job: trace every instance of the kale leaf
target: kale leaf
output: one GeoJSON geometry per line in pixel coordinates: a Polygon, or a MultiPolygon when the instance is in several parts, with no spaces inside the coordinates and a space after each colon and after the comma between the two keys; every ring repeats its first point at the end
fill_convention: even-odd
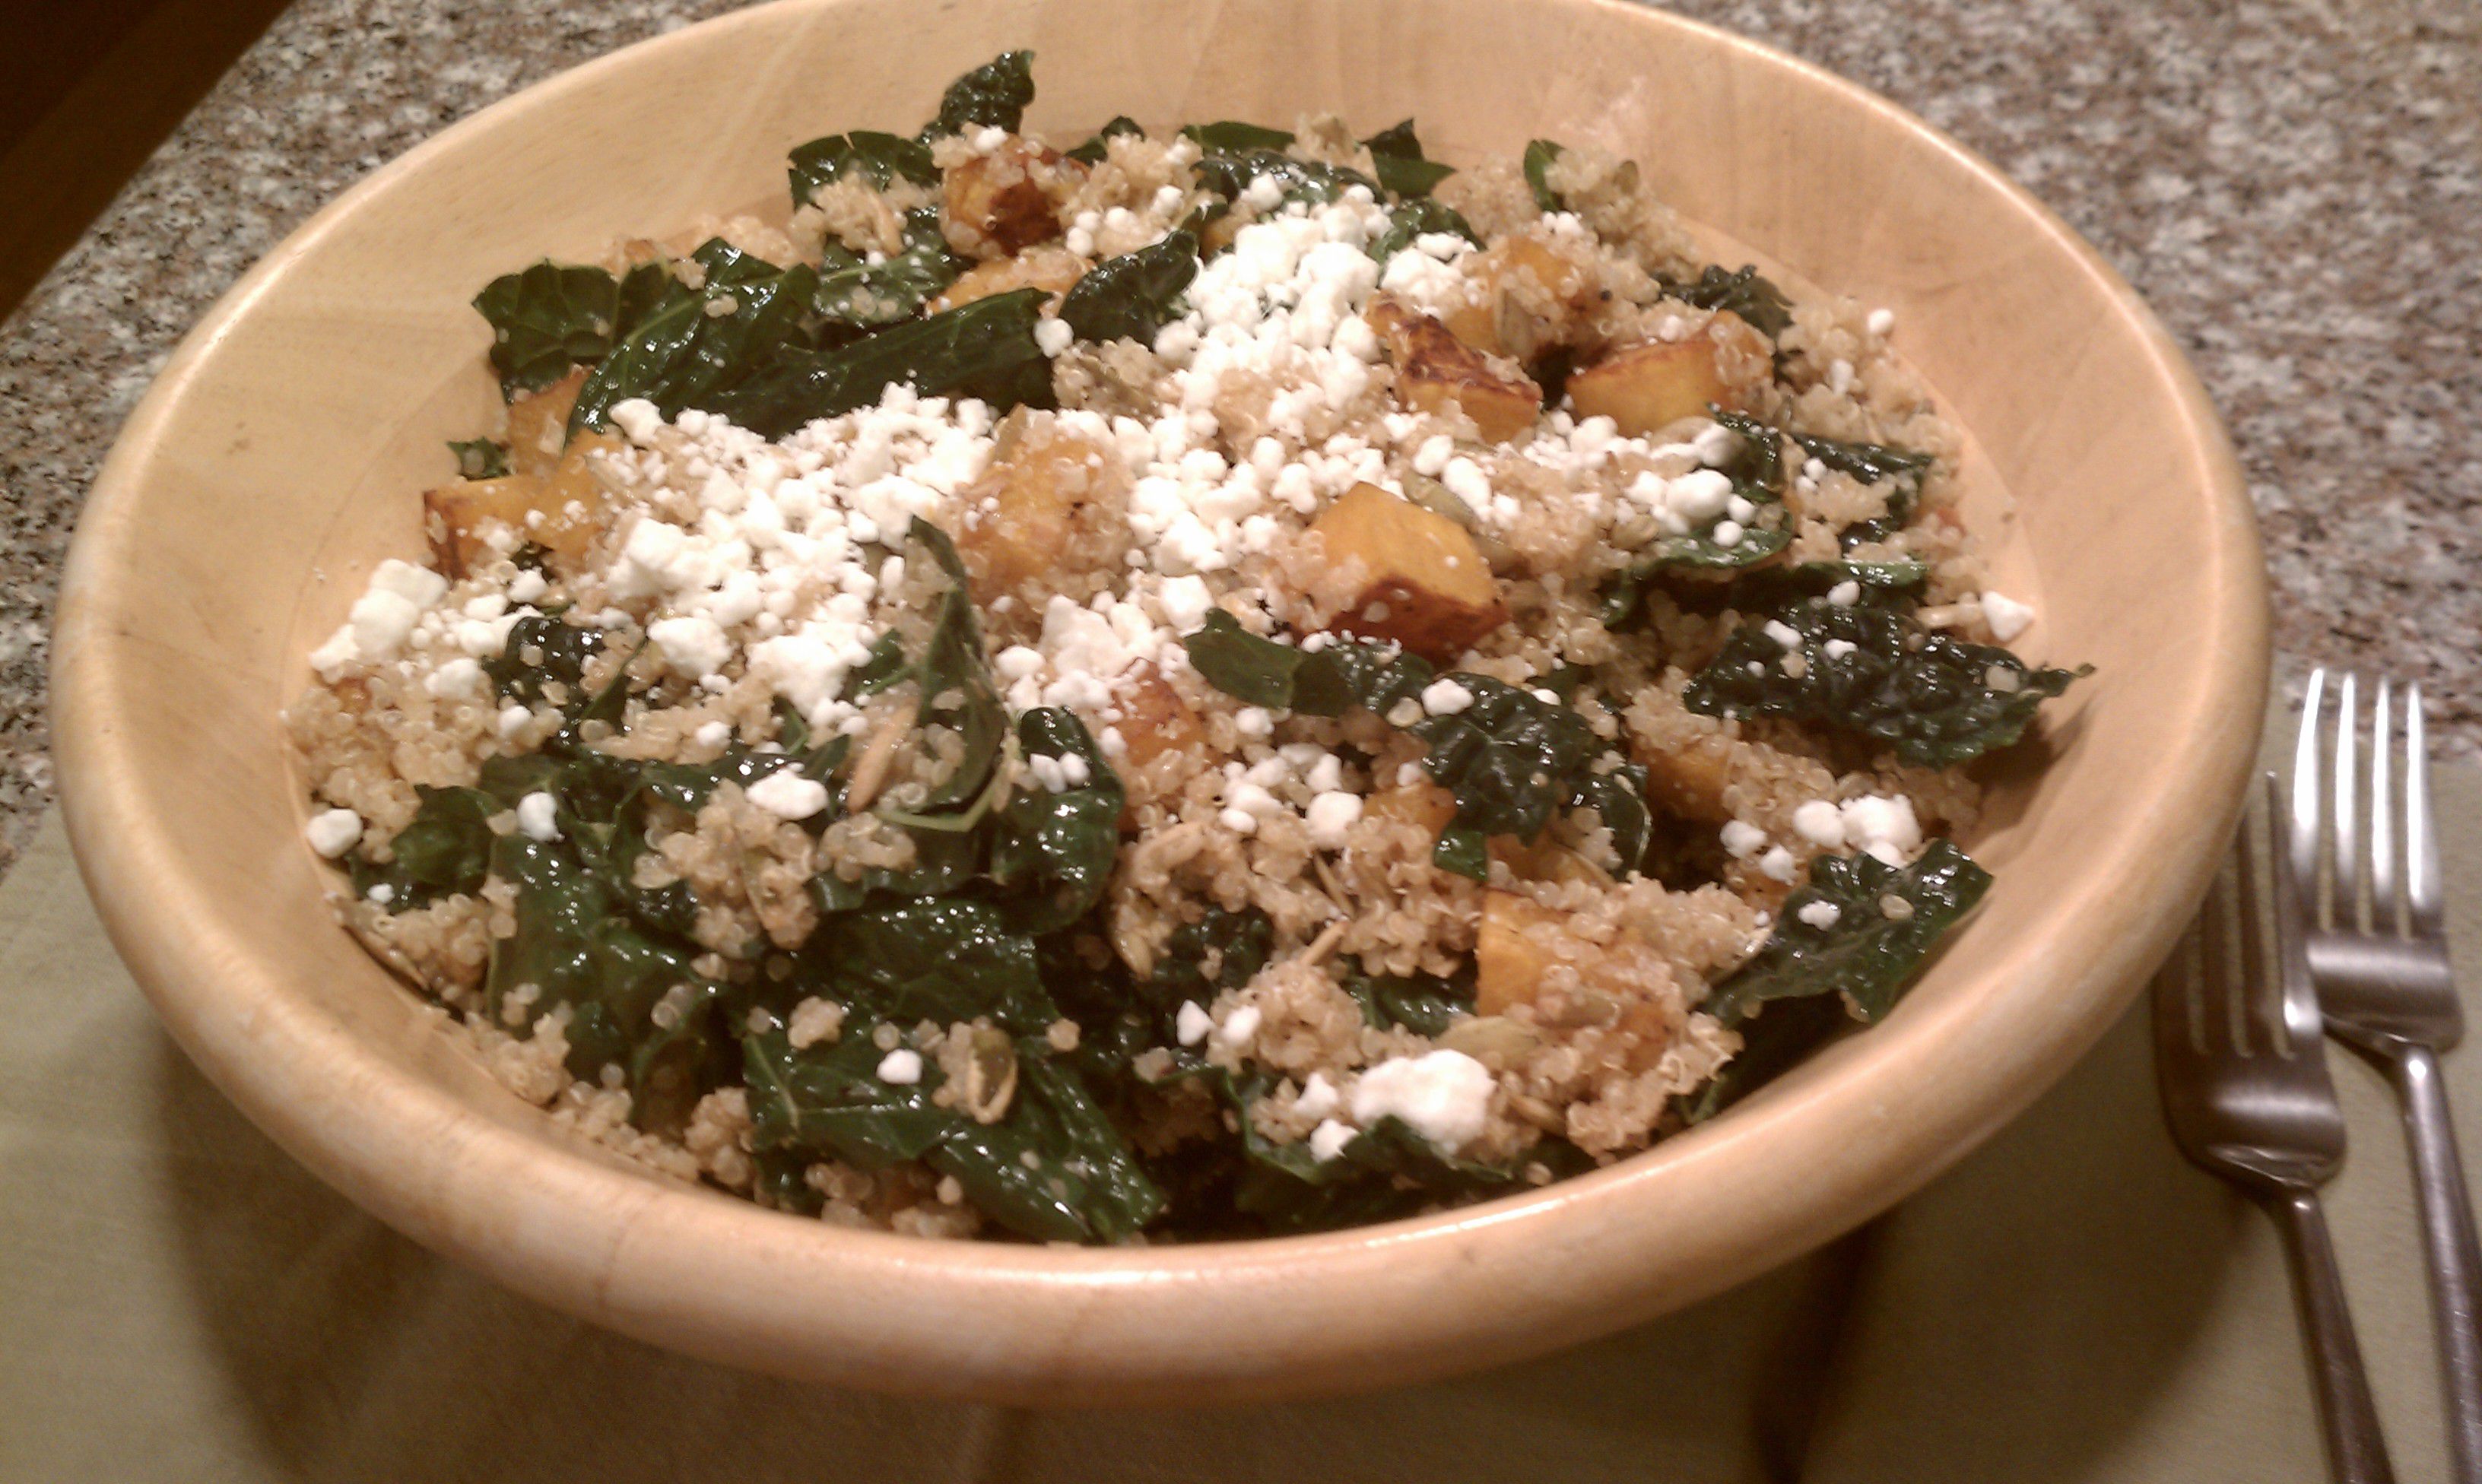
{"type": "Polygon", "coordinates": [[[1328,202],[1339,197],[1350,186],[1359,185],[1379,195],[1378,183],[1349,168],[1298,159],[1278,150],[1261,148],[1232,153],[1209,153],[1194,169],[1201,187],[1233,203],[1241,200],[1245,193],[1261,179],[1272,180],[1281,192],[1281,201],[1328,202]]]}
{"type": "Polygon", "coordinates": [[[512,625],[500,655],[482,663],[499,699],[532,707],[544,702],[550,682],[562,686],[573,704],[583,688],[585,667],[606,643],[604,632],[568,623],[554,614],[524,615],[512,625]]]}
{"type": "Polygon", "coordinates": [[[1136,988],[1149,1004],[1168,1014],[1183,1002],[1208,1002],[1222,990],[1241,987],[1262,968],[1273,951],[1274,931],[1271,920],[1255,907],[1232,911],[1210,907],[1200,921],[1176,926],[1149,976],[1136,988]]]}
{"type": "Polygon", "coordinates": [[[1371,154],[1379,182],[1390,195],[1401,197],[1427,197],[1437,185],[1455,172],[1452,167],[1426,159],[1411,118],[1407,119],[1361,142],[1371,154]]]}
{"type": "Polygon", "coordinates": [[[1145,134],[1143,128],[1126,116],[1116,116],[1086,141],[1066,152],[1067,157],[1091,166],[1103,164],[1108,155],[1108,141],[1116,137],[1133,136],[1144,140],[1145,134]]]}
{"type": "Polygon", "coordinates": [[[1349,962],[1340,975],[1341,987],[1359,1003],[1367,1026],[1380,1029],[1401,1027],[1426,1036],[1441,1035],[1458,1015],[1473,1013],[1476,992],[1473,970],[1469,964],[1454,977],[1421,975],[1407,976],[1367,975],[1349,962]]]}
{"type": "Polygon", "coordinates": [[[905,381],[926,395],[980,398],[1001,412],[1022,404],[1047,405],[1051,400],[1050,361],[1033,336],[1047,294],[1029,288],[984,298],[920,320],[895,325],[837,350],[787,354],[715,399],[709,409],[766,437],[779,438],[815,419],[832,417],[876,402],[889,384],[905,381]]]}
{"type": "Polygon", "coordinates": [[[594,363],[610,351],[620,316],[619,283],[600,268],[553,264],[547,260],[491,281],[471,302],[495,331],[488,358],[501,382],[504,399],[514,401],[521,393],[539,392],[567,377],[577,365],[594,363]]]}
{"type": "MultiPolygon", "coordinates": [[[[1730,517],[1729,508],[1703,529],[1661,536],[1652,543],[1646,558],[1613,577],[1602,590],[1598,614],[1605,626],[1616,628],[1636,615],[1648,586],[1669,568],[1727,573],[1751,567],[1779,554],[1790,543],[1791,532],[1779,515],[1773,524],[1732,522],[1739,533],[1729,546],[1718,538],[1718,529],[1730,517]]],[[[1757,508],[1760,518],[1780,509],[1782,496],[1782,434],[1768,424],[1718,407],[1709,407],[1714,420],[1739,436],[1739,446],[1731,460],[1720,470],[1730,480],[1732,495],[1757,508]]]]}
{"type": "Polygon", "coordinates": [[[857,173],[874,187],[885,189],[897,179],[927,187],[938,186],[941,177],[927,146],[918,140],[874,131],[858,131],[812,140],[794,148],[789,155],[788,173],[794,207],[809,204],[819,188],[857,173]]]}
{"type": "Polygon", "coordinates": [[[1081,340],[1097,343],[1129,338],[1151,347],[1158,330],[1179,315],[1182,295],[1198,273],[1200,243],[1192,233],[1176,229],[1153,245],[1104,261],[1078,280],[1064,297],[1058,315],[1081,340]]]}
{"type": "Polygon", "coordinates": [[[989,871],[993,882],[1010,894],[1011,918],[1020,931],[1039,934],[1057,930],[1081,919],[1099,901],[1119,854],[1119,822],[1124,803],[1123,788],[1080,720],[1069,711],[1044,708],[1022,713],[1017,721],[1017,739],[1026,759],[1074,760],[1070,786],[1055,792],[1042,785],[1016,794],[1000,813],[989,871]]]}
{"type": "Polygon", "coordinates": [[[1546,173],[1548,166],[1565,152],[1562,145],[1549,140],[1536,139],[1528,142],[1521,158],[1522,172],[1539,209],[1546,214],[1566,210],[1564,199],[1547,183],[1546,173]]]}
{"type": "Polygon", "coordinates": [[[1369,255],[1383,264],[1413,244],[1418,237],[1435,234],[1453,234],[1480,246],[1480,237],[1459,212],[1431,196],[1419,196],[1402,200],[1389,209],[1387,229],[1373,240],[1368,248],[1369,255]]]}
{"type": "Polygon", "coordinates": [[[1939,939],[1980,899],[1992,877],[1950,841],[1936,838],[1918,860],[1899,869],[1866,853],[1820,857],[1811,863],[1809,881],[1786,899],[1769,940],[1753,959],[1716,988],[1704,1008],[1728,1025],[1740,1023],[1767,1002],[1821,995],[1838,995],[1853,1019],[1873,1024],[1890,1010],[1939,939]],[[1837,910],[1826,926],[1815,925],[1801,915],[1823,902],[1837,910]]]}
{"type": "Polygon", "coordinates": [[[701,286],[692,291],[663,265],[643,265],[623,287],[643,294],[639,313],[623,312],[623,335],[581,388],[569,423],[570,433],[606,427],[612,405],[634,397],[652,401],[669,420],[686,407],[711,408],[719,396],[793,346],[805,345],[805,325],[818,274],[805,264],[784,269],[737,249],[719,238],[704,243],[691,256],[703,272],[701,286]]]}
{"type": "Polygon", "coordinates": [[[1180,136],[1194,143],[1207,155],[1235,155],[1257,151],[1281,152],[1290,146],[1297,136],[1290,132],[1234,120],[1182,126],[1180,136]]]}
{"type": "Polygon", "coordinates": [[[1812,434],[1789,433],[1807,456],[1869,485],[1892,480],[1885,515],[1853,525],[1839,534],[1839,542],[1847,551],[1863,542],[1887,540],[1904,527],[1918,501],[1924,479],[1935,461],[1930,454],[1904,451],[1869,443],[1841,441],[1812,434]]]}
{"type": "Polygon", "coordinates": [[[960,133],[969,127],[998,127],[1011,133],[1019,132],[1024,109],[1034,100],[1036,91],[1031,72],[1032,51],[1014,49],[957,78],[946,88],[936,120],[924,128],[923,140],[960,133]]]}
{"type": "Polygon", "coordinates": [[[823,334],[848,341],[854,333],[913,319],[960,275],[964,265],[949,248],[940,230],[937,207],[921,207],[907,214],[902,251],[872,264],[839,248],[831,263],[824,265],[811,295],[811,309],[824,322],[823,334]]]}
{"type": "Polygon", "coordinates": [[[448,447],[458,465],[458,477],[467,480],[486,480],[506,477],[510,472],[507,444],[487,438],[462,441],[449,440],[448,447]]]}
{"type": "Polygon", "coordinates": [[[1778,287],[1757,273],[1752,264],[1730,272],[1710,264],[1694,284],[1666,285],[1672,294],[1698,308],[1731,312],[1772,339],[1782,334],[1791,324],[1788,302],[1778,287]]]}
{"type": "Polygon", "coordinates": [[[1041,1034],[1060,1013],[1041,982],[1033,940],[1013,928],[1005,911],[995,902],[955,896],[903,899],[827,917],[797,955],[805,982],[824,983],[823,993],[868,1016],[909,1026],[927,1018],[943,1024],[988,1016],[1017,1034],[1041,1034]]]}
{"type": "Polygon", "coordinates": [[[345,862],[356,895],[367,898],[374,888],[386,888],[385,907],[394,912],[424,905],[439,897],[478,892],[488,872],[494,836],[486,821],[506,807],[490,795],[472,789],[416,786],[418,812],[390,841],[392,860],[385,866],[374,865],[356,853],[345,862]]]}
{"type": "Polygon", "coordinates": [[[1922,767],[1946,768],[2017,742],[2044,701],[2091,669],[2032,668],[2003,648],[1975,644],[1924,629],[1906,614],[1877,606],[1835,607],[1819,599],[1781,609],[1771,619],[1744,623],[1688,687],[1683,700],[1692,712],[1733,718],[1771,715],[1890,745],[1901,761],[1922,767]],[[1769,629],[1788,631],[1797,642],[1783,644],[1769,629]],[[1798,660],[1798,675],[1785,673],[1787,657],[1798,660]]]}
{"type": "Polygon", "coordinates": [[[1577,712],[1486,676],[1449,674],[1471,697],[1464,710],[1432,716],[1420,704],[1421,693],[1438,676],[1420,657],[1381,644],[1335,638],[1315,652],[1250,635],[1228,613],[1217,612],[1184,640],[1192,666],[1209,683],[1250,704],[1333,716],[1355,705],[1373,712],[1426,743],[1425,771],[1457,796],[1458,812],[1435,851],[1434,865],[1480,880],[1488,873],[1482,836],[1503,834],[1535,840],[1560,808],[1593,807],[1611,829],[1624,870],[1634,867],[1650,837],[1651,818],[1644,799],[1644,769],[1619,761],[1577,712]]]}

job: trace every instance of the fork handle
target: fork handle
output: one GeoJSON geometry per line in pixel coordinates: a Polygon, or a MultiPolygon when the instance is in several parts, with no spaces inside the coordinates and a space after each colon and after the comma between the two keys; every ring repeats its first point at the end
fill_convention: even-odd
{"type": "Polygon", "coordinates": [[[2427,1046],[2404,1046],[2390,1058],[2413,1159],[2445,1403],[2444,1416],[2455,1484],[2482,1484],[2482,1251],[2477,1251],[2475,1219],[2467,1192],[2446,1096],[2436,1055],[2427,1046]]]}
{"type": "Polygon", "coordinates": [[[2301,1322],[2310,1352],[2311,1377],[2331,1475],[2341,1484],[2392,1484],[2393,1479],[2323,1211],[2314,1193],[2304,1190],[2279,1194],[2266,1203],[2284,1237],[2301,1322]]]}

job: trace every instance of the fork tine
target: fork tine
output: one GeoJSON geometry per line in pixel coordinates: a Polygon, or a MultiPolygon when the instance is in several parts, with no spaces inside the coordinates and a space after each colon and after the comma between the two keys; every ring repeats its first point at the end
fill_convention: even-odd
{"type": "Polygon", "coordinates": [[[2321,830],[2319,789],[2320,758],[2320,720],[2328,671],[2322,666],[2312,670],[2304,696],[2292,768],[2292,796],[2289,820],[2289,846],[2291,873],[2299,891],[2302,908],[2311,923],[2318,921],[2317,860],[2321,830]]]}
{"type": "Polygon", "coordinates": [[[2370,931],[2391,935],[2399,932],[2398,918],[2390,737],[2391,685],[2384,676],[2377,684],[2373,701],[2369,756],[2368,863],[2370,931]]]}
{"type": "Polygon", "coordinates": [[[2333,820],[2333,855],[2330,870],[2330,924],[2340,929],[2351,929],[2359,921],[2361,849],[2356,825],[2358,795],[2357,738],[2358,734],[2358,675],[2347,670],[2342,677],[2337,697],[2330,808],[2333,820]]]}
{"type": "Polygon", "coordinates": [[[2263,898],[2259,881],[2258,809],[2253,800],[2245,809],[2232,854],[2233,898],[2231,907],[2238,952],[2235,960],[2239,978],[2236,995],[2235,1023],[2249,1028],[2243,1049],[2263,1044],[2282,1054],[2287,1036],[2275,1004],[2259,988],[2269,980],[2266,935],[2262,924],[2263,898]]]}
{"type": "Polygon", "coordinates": [[[2438,937],[2442,929],[2442,903],[2438,845],[2431,813],[2429,774],[2421,693],[2418,683],[2409,683],[2405,693],[2403,726],[2405,744],[2403,834],[2406,859],[2406,891],[2410,930],[2423,937],[2438,937]]]}
{"type": "Polygon", "coordinates": [[[2199,953],[2198,976],[2205,1019],[2204,1033],[2209,1056],[2220,1051],[2248,1055],[2253,1045],[2247,1024],[2247,1012],[2235,991],[2236,977],[2232,962],[2233,930],[2235,926],[2233,863],[2229,856],[2217,872],[2198,923],[2199,953]]]}
{"type": "MultiPolygon", "coordinates": [[[[2323,1054],[2324,1024],[2310,968],[2305,938],[2305,916],[2288,859],[2279,852],[2273,861],[2273,909],[2276,972],[2260,978],[2261,991],[2280,1007],[2281,1036],[2279,1047],[2284,1055],[2298,1056],[2323,1054]]],[[[2271,771],[2264,775],[2264,792],[2271,809],[2279,798],[2279,781],[2271,771]]]]}

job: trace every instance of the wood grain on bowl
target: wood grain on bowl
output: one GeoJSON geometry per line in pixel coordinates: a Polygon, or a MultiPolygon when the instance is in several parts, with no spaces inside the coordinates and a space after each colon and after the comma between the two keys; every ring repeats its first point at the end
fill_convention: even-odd
{"type": "Polygon", "coordinates": [[[1546,1349],[1685,1305],[1795,1255],[1902,1199],[2029,1102],[2114,1020],[2193,907],[2224,840],[2256,740],[2267,658],[2257,533],[2222,433],[2190,371],[2132,293],[2050,214],[1953,143],[1869,93],[1759,47],[1660,13],[1584,0],[962,5],[935,12],[897,0],[785,0],[637,46],[492,107],[375,174],[277,248],[195,331],[128,425],[88,505],[60,604],[56,702],[65,807],[83,869],[115,939],[179,1042],[249,1115],[328,1180],[411,1236],[542,1300],[662,1344],[764,1369],[885,1389],[1023,1400],[1244,1399],[1404,1382],[1546,1349]],[[1124,112],[1147,123],[1332,111],[1374,127],[1413,115],[1446,160],[1514,153],[1535,135],[1592,142],[1634,158],[1682,215],[1797,280],[1894,309],[1897,344],[1973,438],[1967,505],[2010,589],[2039,599],[2028,658],[2097,665],[2055,716],[2048,769],[2009,783],[1976,849],[1999,876],[1978,914],[1898,1012],[1715,1122],[1600,1173],[1480,1207],[1367,1230],[1244,1244],[1098,1250],[935,1242],[829,1228],[658,1180],[560,1131],[501,1089],[329,917],[277,715],[371,566],[423,551],[416,492],[447,473],[441,443],[482,423],[494,396],[469,295],[497,272],[777,197],[786,145],[838,128],[908,125],[955,72],[1017,44],[1037,49],[1043,87],[1028,124],[1063,134],[1124,112]]]}

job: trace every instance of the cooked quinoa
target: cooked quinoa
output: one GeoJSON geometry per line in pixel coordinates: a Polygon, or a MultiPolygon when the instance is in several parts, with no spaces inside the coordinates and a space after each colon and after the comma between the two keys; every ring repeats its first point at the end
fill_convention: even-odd
{"type": "Polygon", "coordinates": [[[788,216],[711,221],[589,265],[537,264],[482,292],[507,422],[455,450],[461,477],[425,494],[429,561],[383,561],[287,714],[312,801],[307,843],[341,869],[339,916],[381,960],[440,1004],[510,1090],[661,1172],[827,1220],[925,1235],[1127,1242],[1333,1227],[1474,1199],[1617,1160],[1716,1111],[1846,1026],[1880,1018],[1988,879],[1951,842],[1976,821],[1975,757],[2014,742],[2070,677],[2003,650],[2035,613],[1993,589],[1954,511],[1957,435],[1892,351],[1888,312],[1786,297],[1748,267],[1704,262],[1631,164],[1553,143],[1457,171],[1424,159],[1411,123],[1360,140],[1333,118],[1150,133],[1122,119],[1067,151],[1019,131],[1030,59],[1015,52],[957,81],[921,135],[836,135],[795,150],[788,216]]]}

